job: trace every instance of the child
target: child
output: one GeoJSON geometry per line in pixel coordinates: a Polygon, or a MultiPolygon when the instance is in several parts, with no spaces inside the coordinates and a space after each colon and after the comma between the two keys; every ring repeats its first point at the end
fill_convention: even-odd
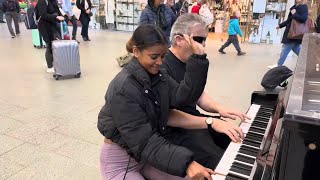
{"type": "Polygon", "coordinates": [[[237,56],[245,55],[246,53],[241,51],[240,44],[239,46],[239,41],[237,35],[238,33],[242,38],[242,32],[240,28],[239,23],[240,11],[234,11],[233,14],[234,15],[230,17],[230,23],[228,31],[229,37],[227,41],[219,50],[220,53],[225,54],[227,53],[223,50],[227,47],[232,43],[235,47],[238,52],[237,56]]]}

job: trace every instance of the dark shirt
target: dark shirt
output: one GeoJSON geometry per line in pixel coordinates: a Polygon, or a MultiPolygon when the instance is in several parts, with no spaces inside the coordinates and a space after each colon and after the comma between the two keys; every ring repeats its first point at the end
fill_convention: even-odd
{"type": "MultiPolygon", "coordinates": [[[[186,71],[186,64],[178,59],[173,53],[169,50],[166,56],[163,64],[163,68],[165,68],[170,76],[179,83],[184,80],[184,78],[186,71]]],[[[187,113],[198,116],[202,116],[202,114],[196,109],[197,102],[192,102],[194,103],[187,104],[184,106],[180,108],[177,109],[187,113]]]]}

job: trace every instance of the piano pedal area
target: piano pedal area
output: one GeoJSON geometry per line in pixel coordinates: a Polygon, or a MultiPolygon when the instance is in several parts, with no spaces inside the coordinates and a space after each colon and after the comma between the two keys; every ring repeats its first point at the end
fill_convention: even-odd
{"type": "Polygon", "coordinates": [[[241,123],[240,126],[244,133],[245,137],[241,143],[237,143],[231,142],[224,154],[215,170],[216,174],[211,176],[215,180],[248,180],[253,178],[255,167],[256,169],[256,159],[259,153],[259,150],[263,147],[264,143],[264,138],[267,134],[269,130],[273,108],[264,105],[252,104],[247,113],[248,116],[252,118],[251,120],[247,121],[241,123]]]}

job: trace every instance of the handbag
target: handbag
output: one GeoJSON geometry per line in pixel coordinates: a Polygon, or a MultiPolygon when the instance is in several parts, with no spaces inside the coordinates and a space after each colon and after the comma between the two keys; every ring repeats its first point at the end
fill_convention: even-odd
{"type": "Polygon", "coordinates": [[[301,23],[294,19],[292,19],[291,25],[289,30],[288,37],[290,39],[302,39],[304,34],[310,32],[310,26],[309,28],[310,24],[310,19],[308,19],[305,23],[301,23]]]}

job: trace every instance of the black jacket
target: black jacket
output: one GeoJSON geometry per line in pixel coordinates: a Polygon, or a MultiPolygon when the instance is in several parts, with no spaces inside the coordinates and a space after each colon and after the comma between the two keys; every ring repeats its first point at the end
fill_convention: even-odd
{"type": "Polygon", "coordinates": [[[91,9],[92,8],[92,4],[90,0],[78,0],[76,2],[76,6],[79,7],[77,8],[81,10],[81,13],[86,13],[86,11],[87,9],[91,9]],[[88,7],[89,8],[85,9],[85,1],[87,1],[88,5],[88,7]]]}
{"type": "Polygon", "coordinates": [[[295,5],[290,8],[290,11],[294,9],[296,9],[296,12],[293,16],[291,12],[288,15],[288,16],[287,20],[278,25],[281,28],[286,27],[283,36],[282,43],[296,43],[301,44],[302,42],[302,40],[296,39],[289,39],[288,36],[289,31],[291,26],[292,18],[296,20],[301,23],[305,23],[307,21],[308,17],[308,8],[306,4],[302,5],[295,5]]]}
{"type": "Polygon", "coordinates": [[[320,13],[317,17],[316,21],[315,22],[315,31],[318,33],[320,33],[320,13]]]}
{"type": "Polygon", "coordinates": [[[56,0],[39,0],[36,7],[38,12],[37,20],[38,19],[39,19],[38,28],[41,35],[46,43],[48,43],[54,40],[55,36],[55,34],[59,33],[59,22],[56,18],[58,17],[56,16],[62,16],[62,15],[60,11],[56,0]]]}
{"type": "Polygon", "coordinates": [[[108,88],[105,98],[105,104],[99,113],[98,122],[98,128],[102,135],[116,143],[126,150],[139,162],[146,162],[159,169],[170,174],[182,177],[186,175],[187,168],[193,160],[193,152],[183,147],[172,144],[164,138],[170,133],[166,129],[170,108],[179,107],[197,100],[201,95],[204,89],[206,82],[208,67],[209,63],[205,55],[192,55],[187,63],[185,79],[180,85],[168,75],[166,71],[162,69],[159,74],[150,76],[139,63],[135,58],[113,79],[108,88]]]}
{"type": "MultiPolygon", "coordinates": [[[[162,67],[166,69],[169,75],[178,83],[182,82],[184,80],[184,76],[186,71],[186,63],[185,63],[181,61],[169,50],[166,56],[163,64],[162,67]]],[[[179,108],[179,110],[183,111],[190,114],[197,116],[202,116],[202,114],[198,111],[196,107],[198,99],[197,100],[189,104],[186,104],[179,108]]]]}
{"type": "MultiPolygon", "coordinates": [[[[3,0],[2,5],[1,3],[2,7],[2,10],[4,13],[9,12],[11,12],[7,10],[7,6],[8,0],[3,0]]],[[[21,9],[20,8],[19,4],[17,0],[11,0],[15,2],[16,10],[17,13],[19,13],[21,9]]]]}

